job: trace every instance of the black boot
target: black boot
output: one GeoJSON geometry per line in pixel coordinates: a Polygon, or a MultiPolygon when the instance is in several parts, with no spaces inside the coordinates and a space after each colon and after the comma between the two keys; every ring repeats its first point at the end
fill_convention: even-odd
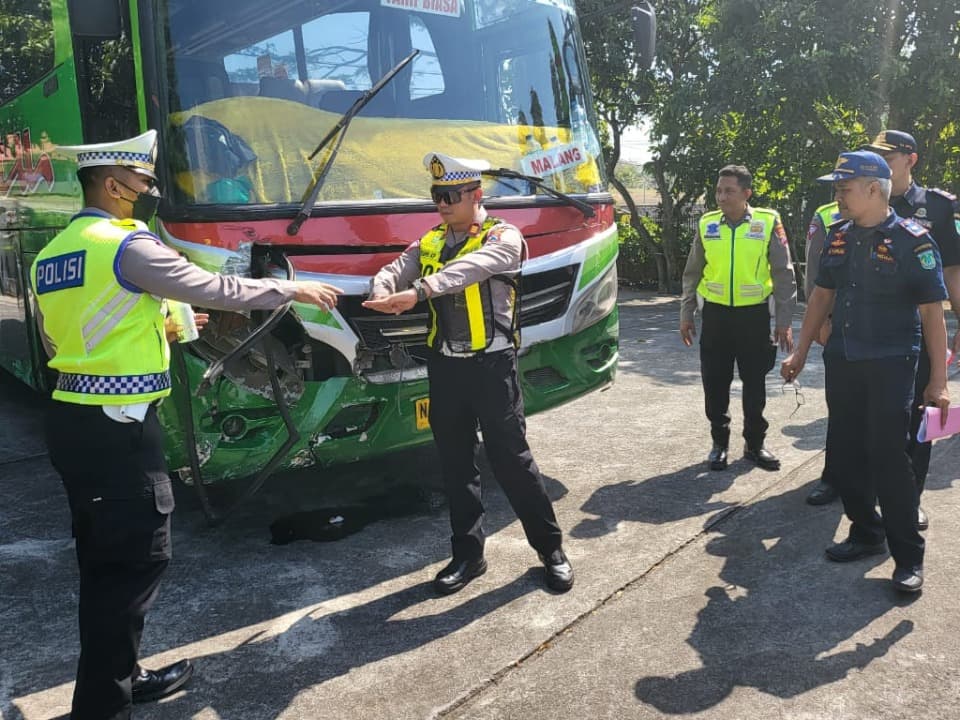
{"type": "Polygon", "coordinates": [[[721,471],[727,468],[728,464],[727,451],[727,447],[718,444],[714,444],[709,454],[708,459],[710,470],[721,471]]]}

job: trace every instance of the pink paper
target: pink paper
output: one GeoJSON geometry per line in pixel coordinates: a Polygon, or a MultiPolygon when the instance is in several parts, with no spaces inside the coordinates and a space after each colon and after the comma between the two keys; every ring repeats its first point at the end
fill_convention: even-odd
{"type": "Polygon", "coordinates": [[[936,407],[926,407],[918,433],[918,441],[922,443],[940,439],[960,433],[960,407],[950,408],[945,426],[941,428],[940,419],[940,409],[936,407]]]}

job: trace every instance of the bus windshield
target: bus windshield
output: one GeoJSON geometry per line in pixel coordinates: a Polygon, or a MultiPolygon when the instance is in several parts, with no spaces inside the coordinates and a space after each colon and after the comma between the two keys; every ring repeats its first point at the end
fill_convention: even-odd
{"type": "MultiPolygon", "coordinates": [[[[476,158],[542,178],[561,193],[601,192],[605,185],[593,107],[573,0],[261,0],[167,0],[156,4],[165,92],[165,156],[173,186],[164,193],[177,205],[250,205],[300,202],[327,150],[311,161],[307,157],[353,102],[415,48],[420,54],[375,96],[352,122],[319,196],[319,203],[349,203],[429,197],[427,177],[421,163],[426,152],[437,151],[457,157],[476,158]]],[[[493,196],[530,195],[534,190],[524,181],[497,180],[486,190],[493,196]]]]}

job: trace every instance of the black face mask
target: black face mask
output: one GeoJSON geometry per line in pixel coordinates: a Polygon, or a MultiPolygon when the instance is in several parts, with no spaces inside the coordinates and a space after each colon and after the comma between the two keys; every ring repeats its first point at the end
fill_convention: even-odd
{"type": "Polygon", "coordinates": [[[129,190],[136,193],[136,197],[133,201],[123,198],[132,204],[131,216],[135,219],[143,222],[148,223],[152,220],[156,213],[162,196],[156,187],[152,187],[146,192],[139,192],[135,190],[128,185],[117,179],[119,183],[129,190]]]}

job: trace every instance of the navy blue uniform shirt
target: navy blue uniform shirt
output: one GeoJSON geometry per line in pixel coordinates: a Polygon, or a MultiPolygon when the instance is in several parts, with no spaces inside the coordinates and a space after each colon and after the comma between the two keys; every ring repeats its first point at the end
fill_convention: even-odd
{"type": "Polygon", "coordinates": [[[816,284],[837,292],[832,318],[833,328],[824,353],[843,356],[850,361],[877,359],[901,355],[918,355],[922,331],[917,305],[941,301],[947,297],[942,274],[942,264],[938,248],[930,234],[913,220],[903,219],[892,212],[882,224],[871,228],[858,227],[852,221],[832,225],[826,239],[816,284]]]}
{"type": "Polygon", "coordinates": [[[925,188],[913,182],[903,196],[891,198],[891,206],[900,217],[913,219],[933,236],[941,255],[943,267],[960,265],[960,203],[955,196],[942,190],[925,188]]]}

